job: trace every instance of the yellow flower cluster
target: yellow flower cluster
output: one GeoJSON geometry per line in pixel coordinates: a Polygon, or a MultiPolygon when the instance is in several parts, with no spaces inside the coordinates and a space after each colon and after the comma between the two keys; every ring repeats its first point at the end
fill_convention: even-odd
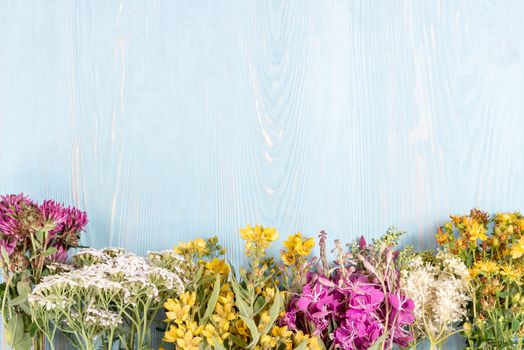
{"type": "Polygon", "coordinates": [[[224,284],[221,289],[217,304],[216,304],[214,313],[211,317],[212,320],[216,329],[214,329],[214,333],[220,335],[220,340],[222,341],[230,335],[231,323],[238,318],[238,316],[234,308],[234,295],[230,288],[229,284],[224,284]]]}
{"type": "MultiPolygon", "coordinates": [[[[215,238],[206,240],[200,239],[178,244],[173,249],[186,260],[190,277],[187,283],[186,291],[175,299],[169,299],[164,305],[168,324],[163,340],[168,343],[175,343],[177,349],[186,350],[221,348],[229,350],[238,350],[247,348],[259,350],[279,349],[292,350],[300,345],[301,349],[312,350],[321,350],[317,337],[311,337],[301,332],[292,332],[286,326],[282,327],[277,326],[279,313],[283,311],[285,293],[278,289],[280,272],[274,260],[265,256],[266,249],[279,237],[276,229],[258,225],[246,227],[240,230],[240,234],[245,243],[245,254],[249,257],[248,268],[240,267],[237,275],[230,275],[231,269],[224,259],[219,258],[224,251],[215,238]]],[[[304,238],[300,233],[296,233],[285,242],[286,249],[296,262],[306,261],[314,246],[313,239],[304,238]]],[[[305,276],[297,266],[297,276],[305,276]]]]}
{"type": "Polygon", "coordinates": [[[202,332],[202,328],[193,319],[193,307],[195,306],[196,298],[196,292],[184,292],[176,299],[169,299],[164,304],[166,311],[167,320],[173,322],[165,333],[163,339],[165,342],[176,343],[181,349],[190,350],[196,350],[203,338],[199,336],[202,332]]]}
{"type": "Polygon", "coordinates": [[[480,321],[490,322],[491,318],[496,310],[511,310],[511,317],[507,318],[507,324],[498,324],[497,327],[507,327],[512,329],[513,325],[509,319],[524,320],[524,305],[520,298],[510,298],[511,295],[523,293],[522,285],[524,285],[524,218],[519,212],[497,214],[490,218],[487,213],[474,209],[469,215],[461,216],[451,216],[451,221],[440,227],[436,236],[437,243],[443,246],[455,255],[461,258],[469,269],[470,283],[475,294],[475,306],[472,310],[477,313],[471,316],[471,324],[482,328],[480,321]]]}
{"type": "Polygon", "coordinates": [[[192,255],[196,255],[202,257],[209,253],[207,242],[203,238],[198,238],[191,241],[186,242],[182,242],[173,248],[176,253],[184,256],[187,255],[191,256],[192,255]]]}
{"type": "Polygon", "coordinates": [[[222,259],[214,258],[210,261],[205,264],[207,271],[208,271],[214,274],[219,274],[225,276],[229,275],[230,271],[230,268],[228,264],[222,259]]]}
{"type": "Polygon", "coordinates": [[[221,289],[215,308],[214,312],[207,323],[203,324],[199,324],[195,319],[197,311],[195,307],[196,293],[185,292],[176,299],[169,299],[164,305],[166,310],[167,321],[171,323],[167,331],[165,332],[163,340],[169,343],[176,343],[177,347],[182,350],[196,350],[205,337],[208,344],[212,345],[216,339],[221,343],[231,335],[232,325],[239,318],[234,307],[234,294],[230,289],[229,284],[224,284],[221,289]]]}
{"type": "Polygon", "coordinates": [[[311,253],[315,243],[313,238],[304,238],[300,233],[296,233],[293,235],[288,237],[288,239],[283,243],[286,248],[286,250],[282,252],[281,258],[285,265],[290,265],[294,264],[298,257],[306,257],[311,253]]]}
{"type": "Polygon", "coordinates": [[[245,242],[245,255],[248,256],[254,255],[260,257],[265,255],[265,250],[269,247],[270,243],[278,239],[278,234],[275,228],[266,228],[260,225],[253,227],[249,225],[239,231],[242,238],[245,242]]]}
{"type": "Polygon", "coordinates": [[[264,350],[275,349],[282,344],[285,350],[291,350],[298,347],[303,343],[306,342],[305,350],[321,350],[322,348],[317,339],[306,334],[301,331],[295,332],[290,331],[287,326],[280,327],[278,326],[273,326],[270,334],[266,334],[261,337],[260,342],[254,349],[257,350],[264,350]]]}
{"type": "Polygon", "coordinates": [[[451,216],[451,221],[439,228],[436,236],[436,240],[439,245],[445,246],[454,254],[464,256],[468,254],[470,255],[477,251],[482,254],[475,253],[472,257],[477,261],[479,256],[484,259],[488,256],[493,260],[500,260],[510,257],[514,259],[521,258],[524,254],[524,219],[520,213],[504,213],[496,214],[491,220],[485,212],[474,209],[469,215],[463,216],[451,216]],[[490,235],[488,231],[488,227],[493,222],[493,229],[490,235]],[[454,234],[454,229],[458,230],[458,238],[454,234]]]}

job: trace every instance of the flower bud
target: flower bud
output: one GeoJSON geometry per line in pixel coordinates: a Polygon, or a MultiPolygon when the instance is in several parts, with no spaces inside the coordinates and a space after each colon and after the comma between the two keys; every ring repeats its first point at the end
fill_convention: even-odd
{"type": "Polygon", "coordinates": [[[472,329],[472,327],[470,323],[469,322],[465,322],[463,325],[463,329],[465,334],[467,335],[471,333],[472,329]]]}

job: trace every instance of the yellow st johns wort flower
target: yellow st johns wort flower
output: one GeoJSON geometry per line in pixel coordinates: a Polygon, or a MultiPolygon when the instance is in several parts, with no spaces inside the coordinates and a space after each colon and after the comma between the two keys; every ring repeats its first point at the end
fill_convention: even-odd
{"type": "Polygon", "coordinates": [[[449,233],[443,230],[440,227],[436,230],[438,230],[438,232],[435,236],[436,240],[439,245],[443,245],[449,241],[450,240],[450,236],[449,233]]]}
{"type": "Polygon", "coordinates": [[[524,255],[524,236],[522,236],[517,243],[512,246],[511,251],[512,258],[515,259],[519,258],[524,255]]]}
{"type": "Polygon", "coordinates": [[[230,268],[228,264],[222,259],[215,258],[210,261],[206,263],[206,268],[215,274],[228,275],[230,271],[230,268]]]}
{"type": "Polygon", "coordinates": [[[470,275],[475,276],[479,273],[488,274],[496,274],[500,271],[500,267],[499,266],[496,262],[489,260],[485,260],[483,261],[479,261],[475,262],[473,267],[470,271],[470,275]]]}
{"type": "Polygon", "coordinates": [[[465,225],[466,223],[466,228],[470,235],[470,241],[475,241],[479,239],[484,242],[488,238],[486,234],[486,228],[483,224],[473,220],[471,218],[467,218],[471,220],[464,220],[465,225]]]}
{"type": "Polygon", "coordinates": [[[522,277],[523,273],[522,268],[515,267],[513,264],[506,264],[501,266],[501,269],[500,274],[510,280],[514,281],[519,282],[522,277]]]}

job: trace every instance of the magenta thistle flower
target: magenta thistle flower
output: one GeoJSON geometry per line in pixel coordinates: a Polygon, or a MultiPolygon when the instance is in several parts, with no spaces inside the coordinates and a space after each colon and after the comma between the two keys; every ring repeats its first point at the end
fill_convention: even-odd
{"type": "Polygon", "coordinates": [[[41,212],[43,216],[44,221],[48,224],[54,226],[54,229],[50,232],[52,233],[60,232],[62,224],[67,220],[69,214],[68,211],[62,204],[52,200],[45,200],[40,207],[41,212]]]}
{"type": "Polygon", "coordinates": [[[68,250],[62,246],[57,246],[59,247],[56,247],[58,251],[50,256],[50,260],[54,262],[63,263],[67,260],[68,256],[68,250]]]}
{"type": "Polygon", "coordinates": [[[16,242],[8,239],[3,239],[5,240],[0,240],[0,247],[4,248],[8,255],[11,255],[15,249],[16,247],[16,242]]]}

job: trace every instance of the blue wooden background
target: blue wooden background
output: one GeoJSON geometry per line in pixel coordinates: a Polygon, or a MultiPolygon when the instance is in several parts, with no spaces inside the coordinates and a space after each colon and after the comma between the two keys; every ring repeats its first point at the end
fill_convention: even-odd
{"type": "Polygon", "coordinates": [[[361,235],[378,236],[391,224],[409,231],[406,240],[422,248],[432,247],[435,227],[451,213],[466,213],[472,206],[491,210],[523,210],[524,92],[524,1],[509,1],[212,1],[0,1],[0,193],[24,192],[37,199],[54,198],[87,210],[91,222],[82,243],[96,247],[122,246],[138,253],[171,247],[174,243],[198,236],[218,235],[237,264],[242,258],[242,245],[236,232],[248,222],[276,226],[283,235],[299,231],[314,236],[321,228],[347,241],[361,235]]]}

